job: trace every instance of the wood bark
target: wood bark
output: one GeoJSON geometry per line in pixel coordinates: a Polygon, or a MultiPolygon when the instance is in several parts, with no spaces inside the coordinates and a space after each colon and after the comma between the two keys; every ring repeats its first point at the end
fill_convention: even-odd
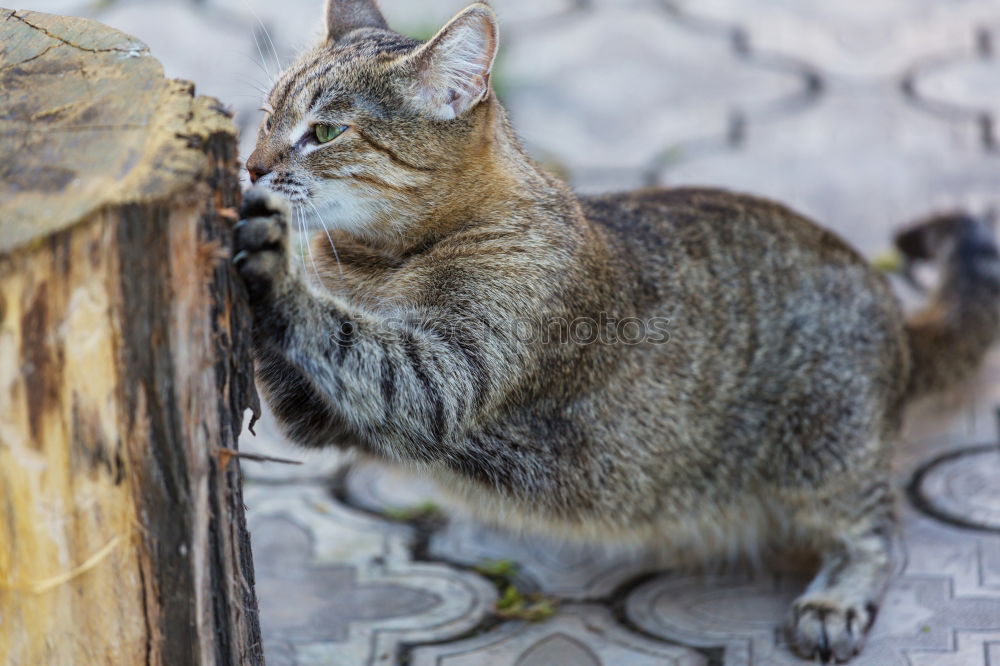
{"type": "Polygon", "coordinates": [[[161,66],[139,41],[92,21],[0,9],[0,664],[48,665],[71,664],[262,664],[252,564],[241,499],[239,464],[222,449],[235,449],[245,408],[257,409],[249,351],[249,316],[244,296],[226,257],[239,197],[235,130],[227,112],[215,100],[195,96],[192,84],[164,79],[161,66]]]}

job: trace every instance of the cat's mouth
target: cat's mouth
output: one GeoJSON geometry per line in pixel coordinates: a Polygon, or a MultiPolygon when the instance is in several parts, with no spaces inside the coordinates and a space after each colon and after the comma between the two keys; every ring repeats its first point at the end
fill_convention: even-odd
{"type": "Polygon", "coordinates": [[[345,183],[343,179],[324,180],[307,184],[285,174],[269,174],[258,179],[256,185],[276,194],[287,200],[292,207],[296,223],[303,230],[341,230],[359,232],[368,229],[380,211],[378,203],[358,193],[356,189],[345,183]]]}
{"type": "Polygon", "coordinates": [[[268,180],[262,179],[258,180],[257,185],[283,197],[291,203],[297,206],[305,204],[309,200],[312,195],[308,187],[291,179],[279,176],[268,180]]]}

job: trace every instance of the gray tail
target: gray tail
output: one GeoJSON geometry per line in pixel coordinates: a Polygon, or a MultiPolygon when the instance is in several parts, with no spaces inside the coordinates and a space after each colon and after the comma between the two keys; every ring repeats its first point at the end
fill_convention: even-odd
{"type": "Polygon", "coordinates": [[[905,259],[905,273],[912,278],[912,265],[920,261],[937,261],[942,263],[942,279],[929,305],[906,323],[912,358],[912,366],[907,395],[914,397],[947,388],[973,373],[1000,332],[1000,253],[991,229],[985,222],[963,212],[932,217],[898,233],[894,242],[905,259]]]}

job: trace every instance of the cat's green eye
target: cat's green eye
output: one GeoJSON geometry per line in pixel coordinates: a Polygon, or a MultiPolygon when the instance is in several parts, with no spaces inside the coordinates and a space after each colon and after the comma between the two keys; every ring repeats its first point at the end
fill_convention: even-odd
{"type": "Polygon", "coordinates": [[[322,124],[318,124],[314,128],[317,141],[322,144],[331,141],[348,129],[347,125],[338,126],[322,124]]]}

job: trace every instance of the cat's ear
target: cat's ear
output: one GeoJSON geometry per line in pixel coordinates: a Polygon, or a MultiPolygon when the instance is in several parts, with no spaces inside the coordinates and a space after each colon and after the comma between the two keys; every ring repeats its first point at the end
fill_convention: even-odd
{"type": "Polygon", "coordinates": [[[364,28],[371,28],[388,29],[387,24],[378,7],[375,0],[326,0],[326,9],[327,39],[332,42],[338,41],[345,35],[357,29],[364,28]]]}
{"type": "Polygon", "coordinates": [[[430,40],[415,51],[409,58],[415,75],[411,83],[411,102],[419,109],[440,120],[449,120],[461,116],[488,96],[490,88],[489,81],[498,46],[498,30],[496,14],[485,3],[475,3],[456,16],[430,40]]]}

